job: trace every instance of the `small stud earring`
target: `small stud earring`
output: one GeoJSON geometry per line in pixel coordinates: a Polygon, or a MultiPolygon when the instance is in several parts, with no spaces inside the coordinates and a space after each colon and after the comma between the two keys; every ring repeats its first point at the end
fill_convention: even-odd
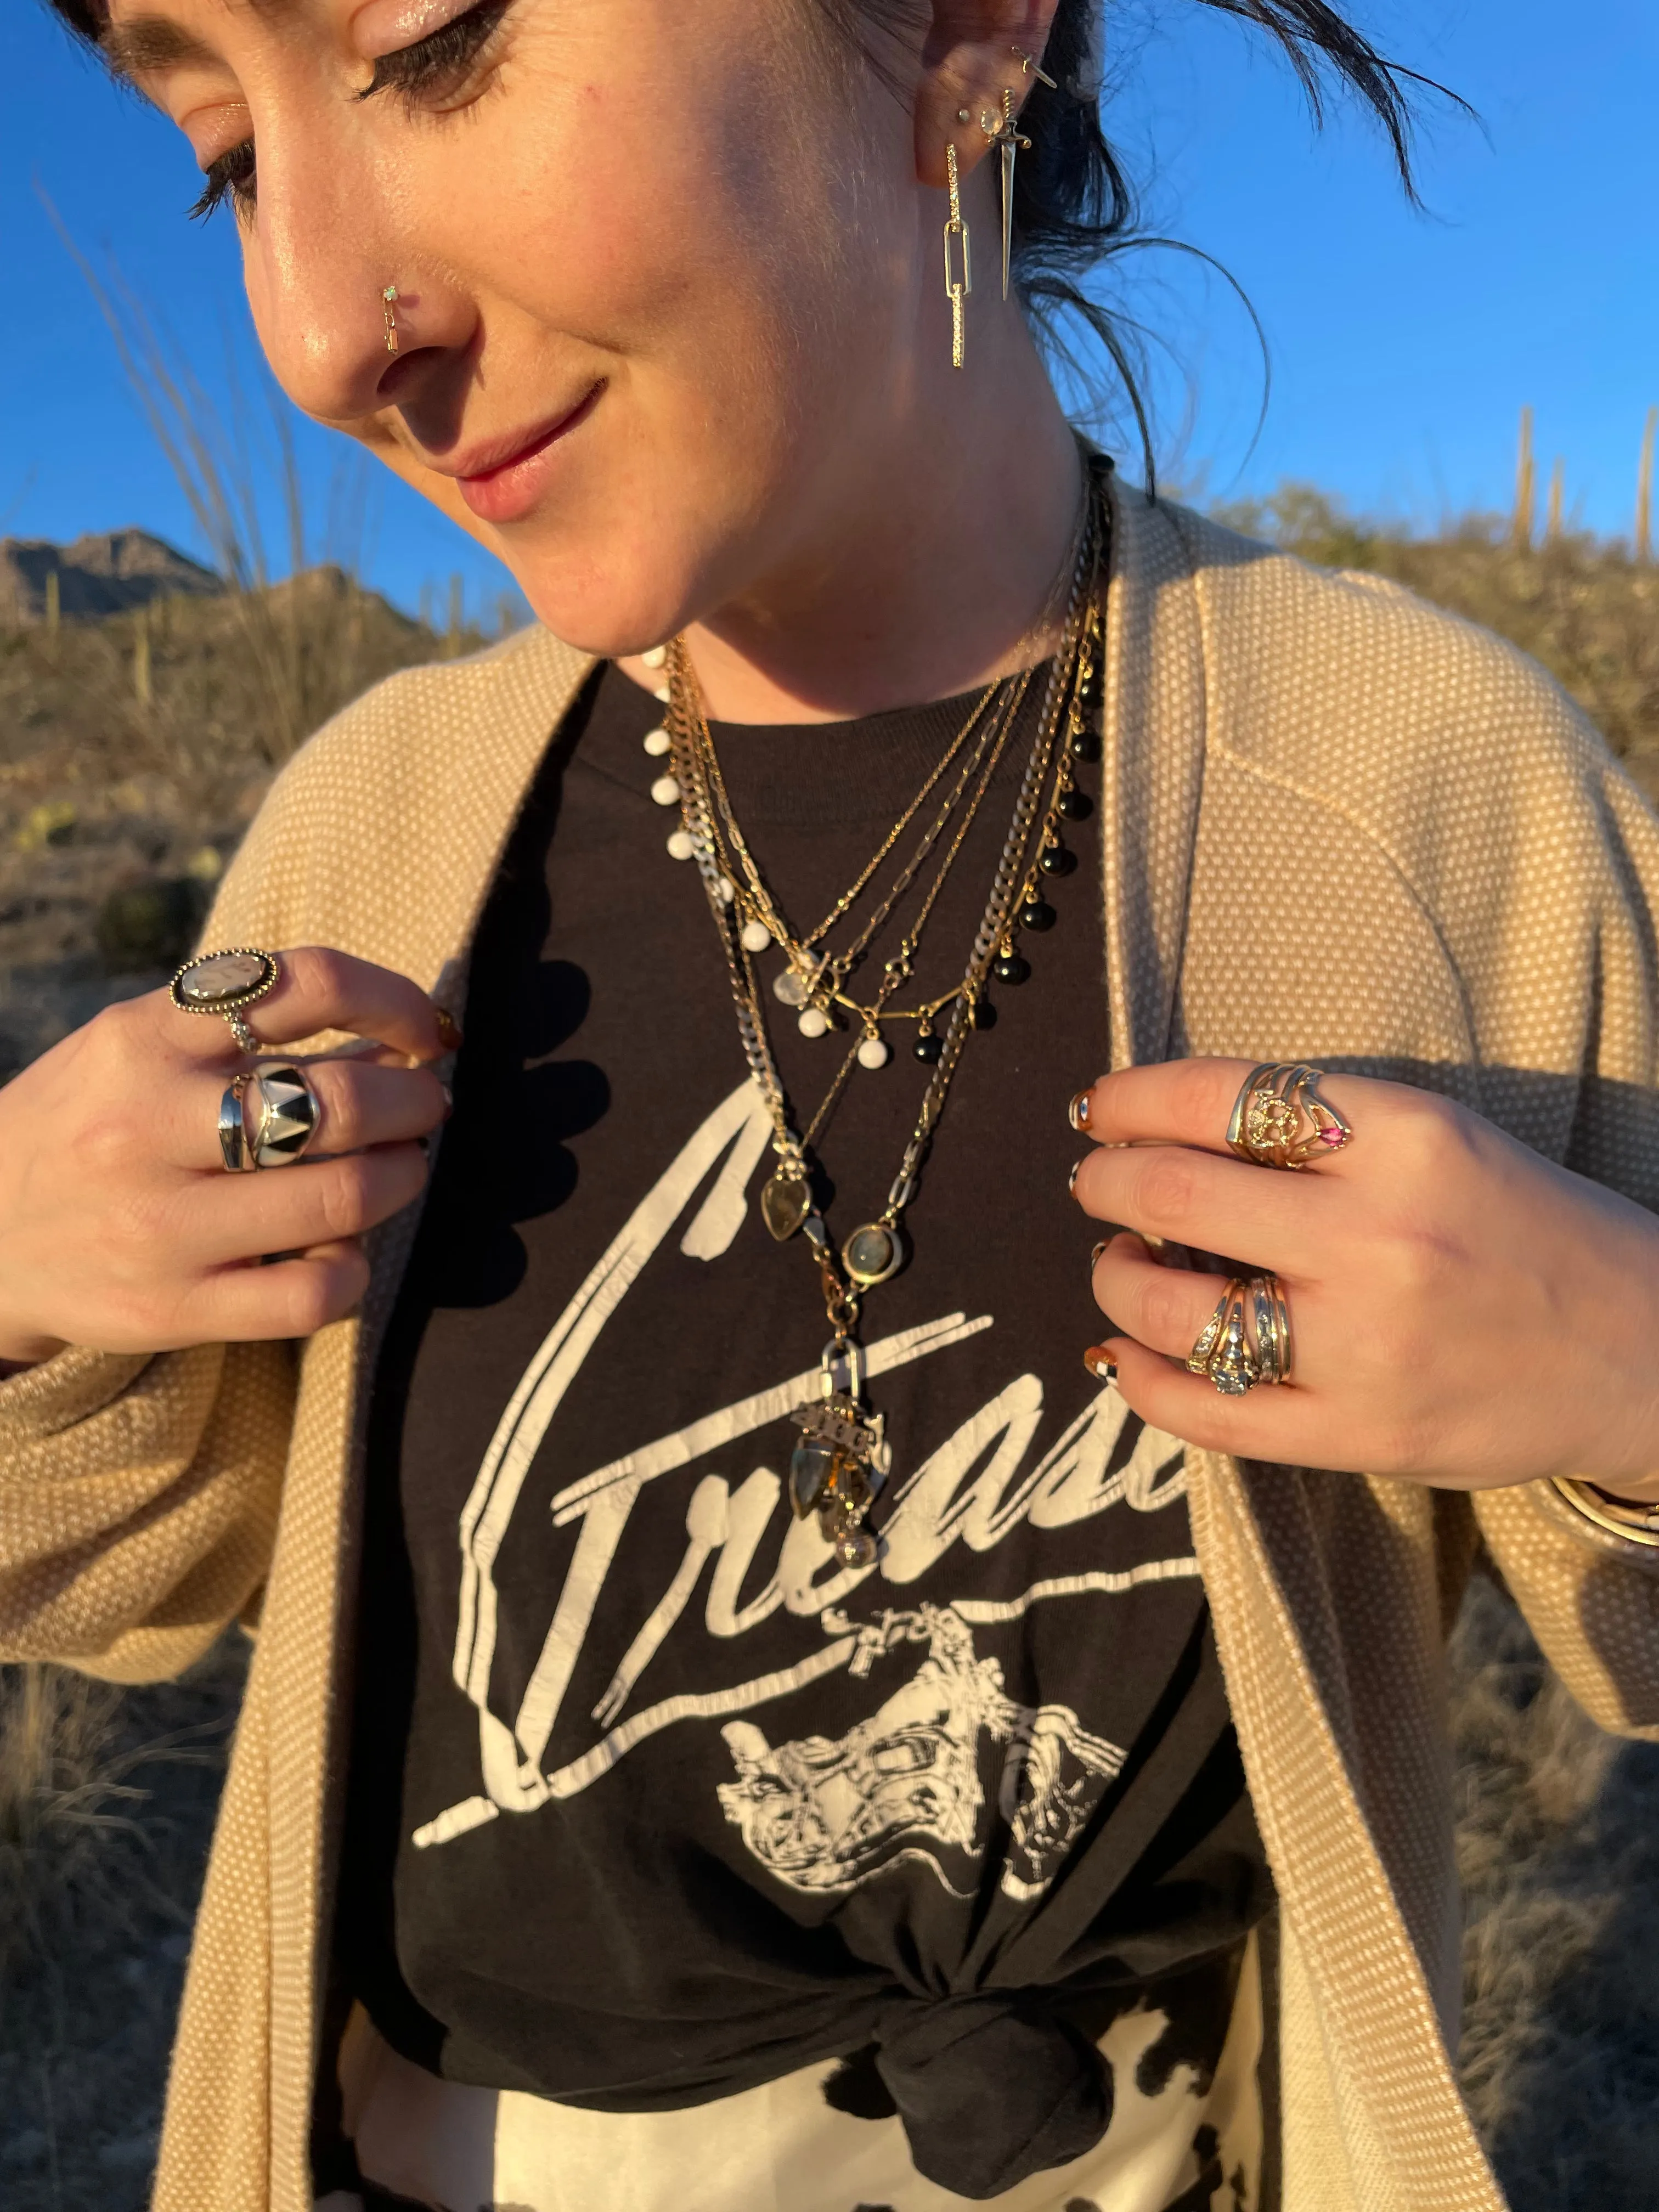
{"type": "Polygon", "coordinates": [[[959,123],[964,125],[968,124],[971,120],[969,111],[965,108],[959,108],[957,113],[957,118],[959,123]]]}
{"type": "Polygon", "coordinates": [[[396,317],[396,307],[400,296],[396,283],[385,286],[380,295],[383,307],[386,349],[389,354],[396,355],[399,349],[399,338],[396,317]]]}
{"type": "Polygon", "coordinates": [[[951,302],[952,319],[952,367],[961,370],[965,358],[965,298],[972,290],[969,229],[962,216],[957,149],[953,143],[947,143],[946,157],[950,212],[944,233],[945,284],[951,302]],[[961,270],[958,275],[953,253],[953,240],[959,248],[961,270]]]}

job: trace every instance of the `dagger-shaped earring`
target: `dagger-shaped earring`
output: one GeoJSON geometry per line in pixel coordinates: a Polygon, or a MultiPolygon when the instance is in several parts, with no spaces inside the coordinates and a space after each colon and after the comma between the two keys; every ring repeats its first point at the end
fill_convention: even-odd
{"type": "Polygon", "coordinates": [[[1000,115],[988,110],[981,113],[980,125],[992,147],[1000,150],[1001,172],[1001,246],[1002,297],[1006,301],[1009,295],[1015,170],[1018,152],[1030,150],[1033,143],[1017,130],[1012,89],[1003,89],[1000,115]]]}
{"type": "Polygon", "coordinates": [[[400,296],[396,283],[385,286],[380,295],[383,310],[385,344],[388,353],[396,355],[399,349],[399,337],[395,311],[400,296]]]}

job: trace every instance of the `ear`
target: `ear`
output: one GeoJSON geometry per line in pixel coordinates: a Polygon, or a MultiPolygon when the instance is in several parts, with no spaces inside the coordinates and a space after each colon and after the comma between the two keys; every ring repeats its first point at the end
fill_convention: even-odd
{"type": "Polygon", "coordinates": [[[981,113],[1000,117],[1003,89],[1012,89],[1017,112],[1022,109],[1036,79],[1020,55],[1039,68],[1059,0],[934,0],[923,48],[915,109],[916,171],[921,183],[941,190],[947,185],[945,145],[955,143],[960,174],[966,175],[983,159],[990,143],[980,120],[981,113]]]}

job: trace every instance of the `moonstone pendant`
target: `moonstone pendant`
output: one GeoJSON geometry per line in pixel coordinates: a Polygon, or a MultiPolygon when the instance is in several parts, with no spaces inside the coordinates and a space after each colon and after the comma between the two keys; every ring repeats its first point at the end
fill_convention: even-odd
{"type": "Polygon", "coordinates": [[[658,805],[666,807],[678,804],[682,795],[680,784],[672,775],[665,775],[653,781],[650,787],[650,797],[658,805]]]}
{"type": "Polygon", "coordinates": [[[777,1242],[787,1242],[799,1228],[811,1209],[811,1191],[805,1178],[781,1169],[764,1185],[761,1195],[761,1210],[767,1230],[777,1242]]]}
{"type": "Polygon", "coordinates": [[[664,667],[668,655],[665,646],[658,646],[642,652],[640,657],[642,664],[647,670],[654,671],[664,667]]]}
{"type": "Polygon", "coordinates": [[[880,1221],[862,1225],[852,1232],[842,1249],[842,1260],[850,1279],[862,1289],[872,1287],[889,1279],[898,1269],[903,1256],[903,1243],[898,1231],[880,1221]]]}
{"type": "Polygon", "coordinates": [[[830,1026],[827,1016],[820,1008],[808,1006],[799,1016],[798,1029],[802,1036],[810,1039],[819,1039],[826,1033],[830,1026]]]}
{"type": "Polygon", "coordinates": [[[745,923],[741,933],[741,942],[744,950],[753,955],[766,951],[772,942],[771,933],[765,924],[757,920],[751,920],[745,923]]]}
{"type": "Polygon", "coordinates": [[[877,1035],[866,1037],[857,1048],[856,1057],[859,1064],[866,1070],[876,1070],[884,1067],[890,1058],[890,1048],[884,1039],[877,1035]]]}
{"type": "Polygon", "coordinates": [[[666,842],[666,849],[671,856],[678,860],[686,860],[693,858],[696,851],[695,841],[690,832],[681,827],[672,833],[666,842]]]}
{"type": "Polygon", "coordinates": [[[669,754],[672,749],[672,741],[666,730],[659,726],[649,732],[643,739],[643,749],[651,757],[661,757],[669,754]]]}
{"type": "Polygon", "coordinates": [[[786,1006],[796,1009],[805,1006],[811,997],[814,975],[803,975],[793,968],[787,968],[775,978],[772,988],[775,997],[786,1006]]]}

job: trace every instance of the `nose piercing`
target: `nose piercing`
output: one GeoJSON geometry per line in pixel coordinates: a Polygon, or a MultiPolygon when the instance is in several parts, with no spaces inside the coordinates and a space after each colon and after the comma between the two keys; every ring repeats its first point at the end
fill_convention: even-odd
{"type": "Polygon", "coordinates": [[[385,287],[380,295],[383,307],[386,348],[389,354],[397,355],[399,343],[395,307],[400,296],[395,282],[385,287]]]}

